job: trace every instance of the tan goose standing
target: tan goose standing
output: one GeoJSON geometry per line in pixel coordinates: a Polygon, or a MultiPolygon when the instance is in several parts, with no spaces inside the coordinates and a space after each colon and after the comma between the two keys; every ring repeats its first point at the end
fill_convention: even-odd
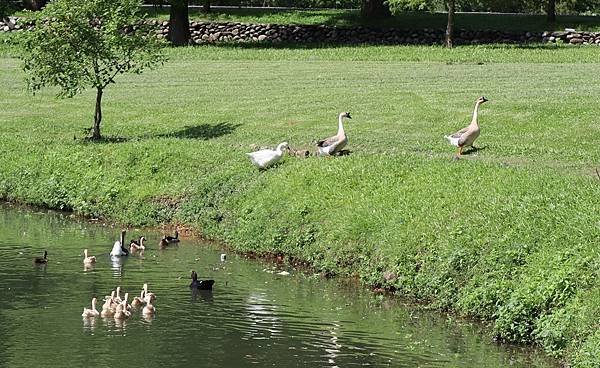
{"type": "Polygon", "coordinates": [[[475,140],[480,134],[480,128],[478,122],[478,110],[480,105],[488,100],[482,96],[477,99],[475,106],[471,123],[466,127],[449,136],[445,136],[446,139],[448,139],[449,143],[457,147],[457,153],[456,158],[459,158],[461,155],[464,147],[472,147],[475,140]]]}
{"type": "Polygon", "coordinates": [[[345,133],[343,125],[343,118],[352,119],[349,112],[343,112],[339,114],[338,120],[338,133],[334,136],[328,138],[317,142],[317,154],[320,156],[334,155],[342,150],[346,145],[348,141],[348,137],[345,133]]]}

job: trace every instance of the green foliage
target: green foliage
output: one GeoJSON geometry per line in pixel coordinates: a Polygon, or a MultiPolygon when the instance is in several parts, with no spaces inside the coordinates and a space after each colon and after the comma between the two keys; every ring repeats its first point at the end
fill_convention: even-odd
{"type": "Polygon", "coordinates": [[[33,93],[46,86],[60,86],[60,95],[71,97],[88,87],[102,89],[114,82],[117,75],[127,72],[138,73],[147,68],[162,62],[160,43],[150,27],[139,14],[140,0],[94,0],[82,2],[75,0],[56,0],[47,5],[44,10],[34,16],[35,24],[34,31],[22,32],[23,68],[26,73],[29,88],[33,93]]]}

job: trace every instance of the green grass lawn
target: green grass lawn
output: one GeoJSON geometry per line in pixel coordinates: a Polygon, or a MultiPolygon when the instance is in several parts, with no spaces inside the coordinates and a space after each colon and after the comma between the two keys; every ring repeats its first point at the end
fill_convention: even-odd
{"type": "Polygon", "coordinates": [[[309,262],[327,273],[358,276],[368,285],[389,287],[434,306],[491,321],[498,336],[509,341],[540,343],[550,354],[563,355],[578,368],[599,365],[600,335],[597,330],[600,300],[600,182],[593,171],[600,165],[600,66],[596,47],[459,47],[449,51],[438,47],[355,47],[285,48],[227,46],[167,49],[171,60],[162,68],[137,76],[123,76],[105,92],[103,133],[109,140],[93,144],[82,139],[93,118],[94,93],[90,91],[70,100],[56,100],[52,89],[29,97],[13,49],[0,46],[0,197],[32,204],[67,209],[138,226],[170,222],[190,224],[209,237],[223,240],[237,250],[260,253],[280,252],[309,262]],[[253,144],[272,147],[285,140],[294,148],[310,148],[315,140],[336,133],[338,112],[351,111],[353,119],[346,124],[351,154],[343,157],[302,159],[287,156],[280,165],[264,172],[257,171],[244,156],[253,144]],[[476,143],[481,149],[453,162],[453,150],[442,137],[468,124],[476,98],[484,94],[490,101],[481,107],[482,135],[476,143]],[[383,273],[396,275],[384,281],[383,273]]]}
{"type": "MultiPolygon", "coordinates": [[[[345,27],[359,25],[381,27],[394,27],[403,29],[446,28],[447,14],[443,13],[419,12],[406,12],[387,19],[374,19],[362,18],[357,10],[291,10],[247,9],[215,9],[210,13],[206,14],[197,9],[190,9],[190,16],[191,20],[254,23],[289,24],[322,24],[345,27]]],[[[487,29],[513,31],[529,31],[562,30],[566,28],[574,28],[579,30],[600,31],[600,16],[581,16],[561,15],[557,16],[557,22],[552,24],[547,22],[545,15],[514,15],[500,14],[460,13],[456,16],[456,28],[479,30],[487,29]]],[[[156,11],[149,7],[147,11],[150,17],[154,17],[162,20],[169,20],[168,8],[156,11]]]]}

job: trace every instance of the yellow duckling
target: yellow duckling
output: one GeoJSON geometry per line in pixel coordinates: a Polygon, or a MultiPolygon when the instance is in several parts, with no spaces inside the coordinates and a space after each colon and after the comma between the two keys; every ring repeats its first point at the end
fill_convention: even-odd
{"type": "Polygon", "coordinates": [[[97,299],[95,298],[93,298],[91,302],[91,309],[84,308],[82,313],[82,317],[86,318],[90,318],[99,316],[99,312],[96,309],[96,303],[97,299]]]}
{"type": "Polygon", "coordinates": [[[138,308],[144,304],[144,291],[143,288],[139,297],[138,296],[134,297],[134,298],[131,304],[134,308],[138,308]]]}
{"type": "Polygon", "coordinates": [[[114,315],[114,319],[125,319],[130,318],[131,314],[128,310],[127,312],[126,302],[122,301],[117,307],[116,311],[114,315]]]}
{"type": "Polygon", "coordinates": [[[151,316],[155,314],[155,308],[150,300],[144,307],[142,311],[142,314],[145,316],[151,316]]]}
{"type": "Polygon", "coordinates": [[[86,249],[84,249],[84,256],[83,263],[86,265],[96,264],[96,257],[94,256],[88,256],[88,250],[86,249]]]}
{"type": "Polygon", "coordinates": [[[150,292],[148,292],[148,285],[146,282],[143,286],[145,296],[144,297],[144,302],[146,303],[150,303],[155,301],[156,300],[156,296],[154,293],[150,292]]]}

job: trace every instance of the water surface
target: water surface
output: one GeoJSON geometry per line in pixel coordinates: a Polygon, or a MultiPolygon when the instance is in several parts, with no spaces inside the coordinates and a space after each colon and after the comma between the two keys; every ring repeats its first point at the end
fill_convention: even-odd
{"type": "MultiPolygon", "coordinates": [[[[555,367],[554,363],[535,351],[495,344],[480,326],[433,313],[420,312],[391,298],[376,295],[350,282],[329,280],[288,269],[291,275],[277,275],[280,270],[265,262],[244,259],[229,253],[225,262],[220,262],[220,246],[185,239],[176,247],[161,251],[155,247],[161,234],[144,231],[150,247],[142,256],[130,256],[119,262],[111,259],[108,254],[120,230],[70,219],[67,215],[0,206],[0,304],[0,366],[5,367],[117,367],[251,367],[350,367],[357,366],[430,367],[555,367]],[[100,318],[84,320],[81,316],[82,308],[95,296],[101,299],[117,286],[132,295],[138,295],[145,281],[157,296],[155,318],[145,319],[137,312],[126,322],[100,318]],[[188,287],[192,268],[204,277],[217,280],[212,293],[193,294],[188,287]],[[96,267],[86,270],[81,262],[84,247],[99,258],[96,267]],[[31,259],[45,250],[49,251],[47,266],[34,266],[31,259]]],[[[143,235],[139,230],[130,229],[126,239],[143,235]]]]}

